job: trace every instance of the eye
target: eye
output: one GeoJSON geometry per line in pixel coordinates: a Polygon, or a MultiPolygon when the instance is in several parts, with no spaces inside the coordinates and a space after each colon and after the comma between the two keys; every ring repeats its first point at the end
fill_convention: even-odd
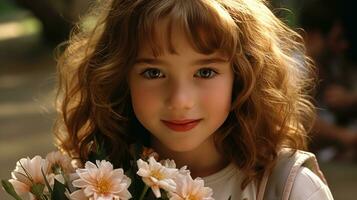
{"type": "Polygon", "coordinates": [[[142,73],[139,74],[141,75],[145,78],[150,79],[155,79],[164,77],[163,73],[158,69],[156,68],[147,68],[149,69],[145,69],[142,73]]]}
{"type": "Polygon", "coordinates": [[[217,72],[214,70],[210,68],[202,68],[198,70],[198,72],[194,75],[197,77],[206,79],[211,78],[217,75],[217,72]]]}

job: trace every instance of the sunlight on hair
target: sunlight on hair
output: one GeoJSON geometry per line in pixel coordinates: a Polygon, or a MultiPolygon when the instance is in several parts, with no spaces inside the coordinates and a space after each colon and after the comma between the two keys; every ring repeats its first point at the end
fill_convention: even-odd
{"type": "Polygon", "coordinates": [[[234,21],[232,17],[233,16],[230,16],[228,12],[217,2],[212,2],[212,7],[214,7],[216,12],[217,12],[217,14],[221,17],[222,21],[223,22],[221,23],[226,22],[228,27],[229,26],[235,27],[236,26],[234,21]]]}
{"type": "Polygon", "coordinates": [[[84,17],[81,22],[80,25],[80,26],[83,30],[88,31],[88,32],[93,30],[98,22],[98,18],[94,16],[87,16],[89,17],[84,17]]]}

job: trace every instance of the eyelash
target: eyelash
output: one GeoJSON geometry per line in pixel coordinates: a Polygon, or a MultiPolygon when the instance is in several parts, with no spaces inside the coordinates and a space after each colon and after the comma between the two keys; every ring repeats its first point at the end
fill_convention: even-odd
{"type": "MultiPolygon", "coordinates": [[[[144,70],[140,74],[140,75],[147,79],[154,79],[163,78],[165,77],[159,69],[155,68],[148,68],[144,70]],[[160,75],[157,75],[156,73],[156,77],[151,77],[150,72],[152,72],[154,71],[160,73],[160,75]]],[[[196,71],[195,77],[201,78],[204,79],[209,79],[214,77],[219,74],[217,71],[211,68],[207,67],[197,70],[199,71],[197,73],[196,71]],[[210,74],[208,77],[202,77],[196,76],[196,74],[203,71],[204,70],[209,70],[210,74]]]]}

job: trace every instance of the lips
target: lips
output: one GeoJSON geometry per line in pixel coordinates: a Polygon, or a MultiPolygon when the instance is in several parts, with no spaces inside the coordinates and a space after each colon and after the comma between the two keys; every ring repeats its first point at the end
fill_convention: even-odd
{"type": "Polygon", "coordinates": [[[187,119],[183,120],[162,120],[163,123],[169,128],[174,131],[183,132],[188,131],[192,129],[197,126],[201,119],[187,119]]]}

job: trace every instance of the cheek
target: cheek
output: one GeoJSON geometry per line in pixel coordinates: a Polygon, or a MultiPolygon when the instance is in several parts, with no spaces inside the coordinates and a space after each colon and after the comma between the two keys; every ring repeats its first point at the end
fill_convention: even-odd
{"type": "Polygon", "coordinates": [[[137,84],[131,84],[130,89],[132,101],[132,105],[135,113],[138,118],[141,118],[150,116],[156,113],[160,105],[160,101],[158,92],[157,90],[153,90],[144,86],[145,85],[137,84]]]}
{"type": "Polygon", "coordinates": [[[224,114],[229,112],[230,110],[231,105],[232,87],[233,81],[230,80],[232,79],[225,80],[227,79],[222,79],[224,80],[219,80],[215,81],[204,87],[205,88],[202,92],[201,99],[202,104],[209,110],[212,112],[216,113],[220,113],[224,114]]]}

